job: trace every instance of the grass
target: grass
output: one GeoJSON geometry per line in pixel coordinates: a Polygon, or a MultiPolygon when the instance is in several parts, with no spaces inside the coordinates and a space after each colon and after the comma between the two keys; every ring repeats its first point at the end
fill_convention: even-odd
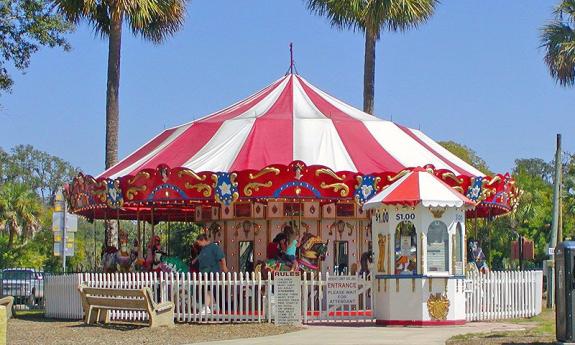
{"type": "Polygon", "coordinates": [[[548,309],[544,309],[542,313],[534,317],[526,319],[519,319],[505,320],[506,323],[512,323],[525,326],[526,330],[518,331],[493,332],[457,335],[449,339],[445,344],[452,345],[487,345],[528,344],[554,344],[555,338],[555,314],[554,310],[548,309]]]}

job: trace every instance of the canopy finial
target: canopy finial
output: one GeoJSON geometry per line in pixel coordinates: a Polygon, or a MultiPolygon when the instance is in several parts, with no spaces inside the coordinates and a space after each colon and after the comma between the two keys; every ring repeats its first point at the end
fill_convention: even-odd
{"type": "Polygon", "coordinates": [[[291,41],[289,45],[290,51],[290,74],[293,74],[294,63],[293,54],[293,44],[291,41]]]}

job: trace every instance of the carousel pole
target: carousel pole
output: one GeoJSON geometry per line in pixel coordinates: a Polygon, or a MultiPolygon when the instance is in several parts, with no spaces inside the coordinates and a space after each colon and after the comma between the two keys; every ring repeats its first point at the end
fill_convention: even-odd
{"type": "Polygon", "coordinates": [[[167,243],[166,248],[167,256],[171,255],[170,254],[170,240],[171,224],[169,214],[167,216],[168,220],[167,229],[167,243]]]}
{"type": "Polygon", "coordinates": [[[141,236],[140,215],[140,212],[139,205],[136,212],[137,220],[137,232],[138,250],[138,258],[141,258],[141,249],[142,245],[141,236]]]}
{"type": "Polygon", "coordinates": [[[105,216],[104,242],[105,248],[107,248],[108,244],[109,235],[108,233],[108,229],[110,225],[109,221],[108,212],[108,208],[106,205],[105,216]]]}
{"type": "Polygon", "coordinates": [[[93,265],[92,270],[95,270],[96,266],[96,247],[97,237],[96,233],[97,231],[97,227],[96,212],[94,208],[93,217],[93,239],[94,243],[93,250],[93,265]]]}
{"type": "Polygon", "coordinates": [[[119,209],[120,208],[116,209],[116,220],[118,235],[118,243],[117,241],[118,248],[119,250],[120,244],[119,239],[121,238],[119,237],[121,228],[120,225],[119,213],[119,209]]]}
{"type": "Polygon", "coordinates": [[[154,209],[152,206],[151,211],[151,236],[152,238],[155,236],[155,232],[154,215],[154,209]]]}
{"type": "Polygon", "coordinates": [[[143,255],[143,248],[145,248],[147,244],[146,237],[146,222],[145,219],[142,223],[142,238],[141,247],[142,257],[143,255]]]}

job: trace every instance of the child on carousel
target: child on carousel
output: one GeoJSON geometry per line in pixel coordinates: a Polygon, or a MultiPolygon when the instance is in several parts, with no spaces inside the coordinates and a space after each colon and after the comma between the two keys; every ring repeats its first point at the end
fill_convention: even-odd
{"type": "Polygon", "coordinates": [[[285,254],[284,256],[287,261],[289,261],[291,268],[292,271],[297,269],[298,263],[297,264],[296,252],[299,245],[299,241],[293,233],[292,232],[292,236],[290,236],[290,241],[288,241],[289,245],[288,243],[286,250],[285,248],[285,254]]]}

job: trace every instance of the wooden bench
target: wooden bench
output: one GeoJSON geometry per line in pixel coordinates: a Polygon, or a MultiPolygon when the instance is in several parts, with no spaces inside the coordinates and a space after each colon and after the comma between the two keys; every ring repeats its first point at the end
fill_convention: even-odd
{"type": "Polygon", "coordinates": [[[154,303],[153,294],[151,288],[135,289],[123,289],[93,288],[82,286],[79,288],[82,301],[84,316],[84,323],[91,324],[101,322],[106,323],[110,323],[110,310],[117,310],[140,311],[148,312],[149,317],[148,325],[152,328],[161,326],[174,327],[174,306],[173,302],[154,303]]]}
{"type": "Polygon", "coordinates": [[[13,311],[14,307],[13,305],[14,301],[14,297],[10,296],[6,296],[8,297],[0,298],[0,306],[4,306],[6,308],[6,312],[7,318],[8,319],[12,318],[14,312],[13,311]]]}

